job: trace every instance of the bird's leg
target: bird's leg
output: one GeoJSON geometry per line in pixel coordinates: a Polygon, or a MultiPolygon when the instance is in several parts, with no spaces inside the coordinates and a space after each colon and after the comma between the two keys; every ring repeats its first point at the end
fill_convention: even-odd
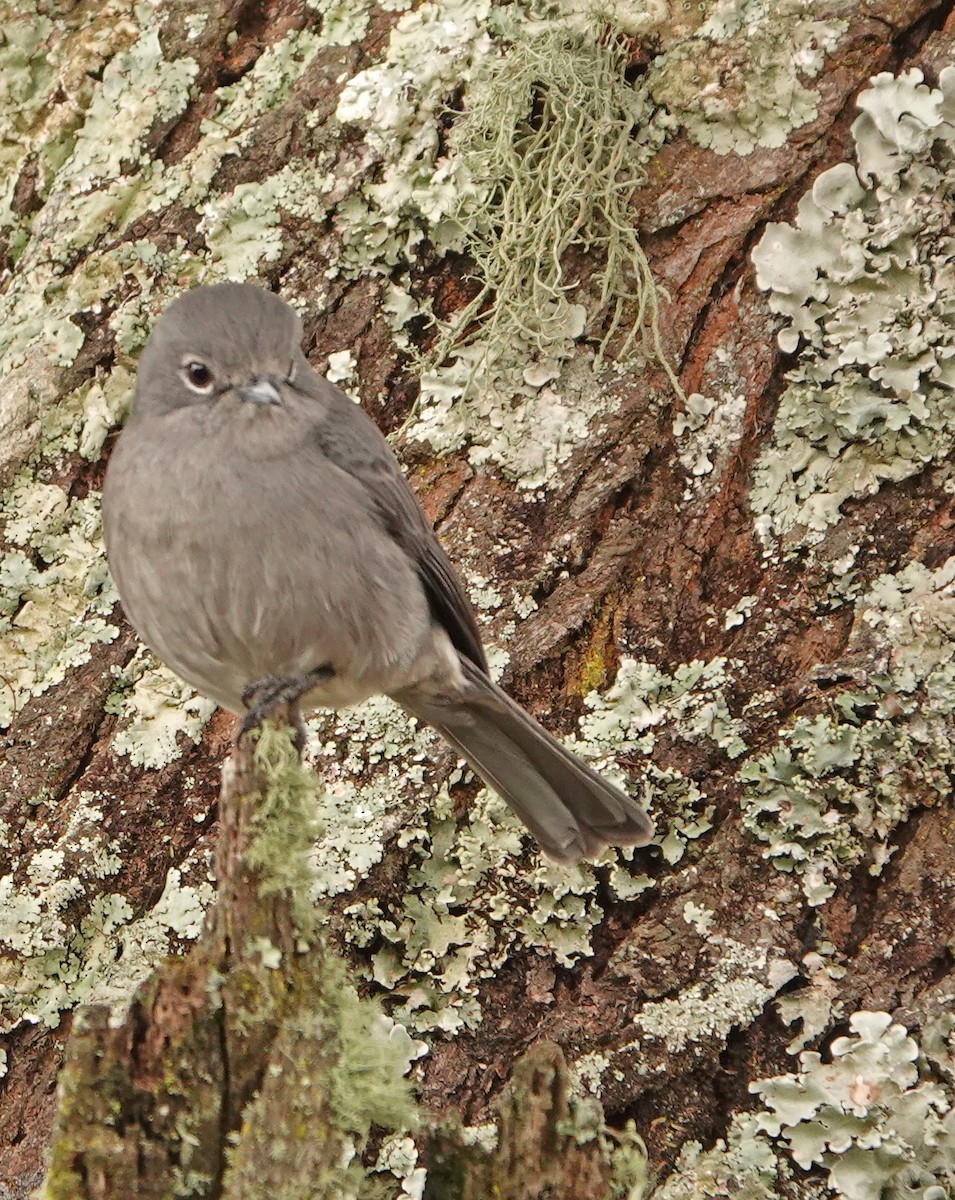
{"type": "Polygon", "coordinates": [[[298,705],[300,698],[315,687],[325,682],[335,674],[331,665],[326,664],[298,676],[288,677],[266,676],[247,685],[242,691],[242,700],[248,710],[239,727],[239,738],[268,718],[279,705],[288,705],[290,715],[295,723],[295,744],[300,754],[303,749],[306,739],[306,731],[298,705]]]}

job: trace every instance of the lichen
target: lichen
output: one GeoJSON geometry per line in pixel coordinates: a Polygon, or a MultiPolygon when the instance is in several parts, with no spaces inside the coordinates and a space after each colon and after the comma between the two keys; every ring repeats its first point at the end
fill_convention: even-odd
{"type": "Polygon", "coordinates": [[[182,941],[196,938],[212,892],[205,863],[193,856],[169,872],[162,895],[148,911],[138,916],[124,895],[103,890],[104,881],[116,875],[121,868],[120,846],[104,832],[102,797],[78,794],[70,816],[58,838],[32,854],[12,854],[8,873],[0,878],[0,946],[7,953],[0,962],[0,1028],[7,1030],[22,1019],[57,1026],[62,1012],[80,1003],[126,1001],[159,959],[182,941]]]}
{"type": "Polygon", "coordinates": [[[800,1021],[800,1030],[786,1048],[790,1054],[795,1054],[819,1037],[844,1015],[843,1003],[839,995],[840,981],[845,977],[847,969],[841,965],[831,943],[823,941],[804,955],[800,964],[803,986],[777,998],[776,1007],[781,1018],[790,1025],[800,1021]]]}
{"type": "Polygon", "coordinates": [[[259,873],[258,888],[263,898],[275,892],[287,893],[291,898],[292,912],[302,931],[315,926],[316,919],[310,894],[314,876],[311,854],[312,847],[323,831],[317,816],[318,778],[303,767],[288,728],[265,722],[255,741],[253,762],[265,783],[252,817],[252,833],[246,857],[248,866],[259,873]]]}
{"type": "Polygon", "coordinates": [[[423,1196],[427,1173],[424,1167],[418,1165],[419,1153],[413,1139],[407,1136],[396,1136],[384,1141],[377,1157],[374,1170],[378,1174],[388,1174],[400,1181],[401,1189],[398,1199],[408,1196],[420,1200],[423,1196]]]}
{"type": "Polygon", "coordinates": [[[633,750],[649,753],[655,745],[657,728],[664,725],[669,733],[684,740],[694,740],[702,736],[709,738],[733,760],[745,752],[744,723],[732,715],[725,694],[735,664],[727,659],[697,660],[678,666],[670,676],[653,665],[624,656],[621,660],[616,680],[603,696],[593,694],[585,700],[589,713],[582,722],[582,730],[586,738],[614,748],[616,753],[633,750]]]}
{"type": "MultiPolygon", "coordinates": [[[[528,489],[552,482],[558,466],[614,402],[604,385],[564,369],[587,362],[589,375],[618,329],[615,351],[621,359],[643,329],[652,355],[664,361],[656,326],[656,293],[627,209],[645,164],[664,137],[641,90],[623,81],[623,51],[615,41],[552,14],[532,21],[515,5],[491,8],[484,0],[460,0],[452,6],[425,4],[397,22],[382,62],[356,75],[343,89],[337,117],[365,129],[365,144],[383,160],[380,171],[337,207],[336,220],[343,235],[343,253],[336,268],[352,275],[408,269],[425,247],[432,253],[467,252],[475,264],[476,293],[442,327],[423,364],[419,398],[406,434],[442,452],[467,445],[473,462],[493,462],[528,489]],[[462,109],[451,129],[447,155],[441,156],[434,125],[455,91],[464,86],[462,109]],[[598,266],[585,280],[568,274],[571,252],[587,251],[598,266]],[[580,356],[577,344],[589,328],[600,347],[580,356]],[[577,185],[581,171],[593,180],[583,202],[577,185]]],[[[405,344],[401,326],[415,315],[428,316],[428,307],[392,302],[397,338],[405,344]]]]}
{"type": "Polygon", "coordinates": [[[931,1051],[921,1053],[917,1041],[886,1012],[857,1012],[849,1018],[850,1035],[833,1040],[827,1059],[813,1050],[800,1053],[798,1072],[759,1081],[750,1087],[762,1097],[768,1111],[759,1115],[759,1127],[785,1146],[801,1169],[824,1168],[831,1191],[846,1200],[900,1200],[904,1197],[941,1200],[955,1187],[955,1097],[952,1086],[955,1059],[952,1042],[953,1017],[947,1015],[934,1025],[939,1034],[931,1051]]]}
{"type": "Polygon", "coordinates": [[[453,346],[480,345],[485,357],[501,344],[526,346],[530,354],[525,377],[535,361],[553,374],[554,361],[566,354],[565,345],[604,320],[596,366],[619,328],[623,336],[616,353],[623,360],[641,330],[661,361],[655,286],[629,214],[631,194],[645,179],[643,167],[663,138],[650,122],[652,111],[641,91],[624,82],[626,52],[622,45],[593,28],[580,32],[563,22],[545,23],[538,31],[515,22],[503,33],[508,43],[503,53],[483,56],[470,80],[462,114],[451,131],[450,144],[457,171],[472,185],[461,190],[446,217],[475,263],[480,290],[454,318],[454,328],[440,340],[432,358],[439,363],[453,346]],[[587,255],[591,273],[583,280],[569,270],[566,257],[573,251],[587,255]],[[579,180],[586,175],[589,186],[582,192],[579,180]]]}
{"type": "MultiPolygon", "coordinates": [[[[315,724],[330,750],[343,750],[335,767],[325,766],[330,778],[320,816],[328,831],[315,850],[318,894],[329,897],[346,893],[384,854],[388,839],[395,836],[411,860],[405,896],[393,899],[376,898],[346,905],[343,933],[353,945],[371,948],[370,976],[392,995],[393,1015],[417,1032],[449,1032],[481,1022],[480,988],[512,954],[523,948],[568,967],[592,953],[591,934],[604,915],[599,878],[615,897],[631,899],[653,885],[651,876],[638,868],[646,852],[606,851],[597,870],[586,863],[572,869],[525,856],[529,838],[518,820],[494,793],[482,788],[469,806],[465,823],[457,819],[450,790],[464,775],[459,769],[437,785],[428,766],[441,744],[431,731],[410,729],[407,718],[384,699],[315,724]],[[395,789],[403,783],[413,791],[413,808],[402,811],[395,804],[395,789]]],[[[731,757],[741,753],[740,726],[731,715],[723,692],[728,678],[724,661],[691,664],[668,677],[644,664],[623,660],[616,681],[601,694],[587,697],[588,711],[570,744],[606,775],[629,787],[616,765],[616,757],[649,752],[657,729],[688,740],[709,737],[731,757]]],[[[665,813],[657,844],[663,861],[673,865],[684,856],[688,843],[711,828],[712,806],[689,779],[646,763],[635,795],[647,808],[665,813]]],[[[498,593],[486,602],[501,603],[498,593]]]]}
{"type": "Polygon", "coordinates": [[[718,399],[694,393],[685,397],[673,423],[674,435],[680,439],[679,460],[688,475],[683,497],[685,501],[703,496],[719,486],[723,476],[723,470],[743,436],[743,419],[746,409],[746,399],[743,395],[731,393],[720,394],[718,399]]]}
{"type": "MultiPolygon", "coordinates": [[[[760,1129],[756,1116],[751,1114],[735,1114],[725,1138],[720,1138],[706,1151],[698,1140],[685,1143],[675,1164],[673,1172],[653,1194],[654,1200],[710,1200],[714,1197],[732,1196],[750,1200],[776,1200],[779,1194],[778,1184],[792,1175],[778,1158],[770,1141],[760,1129]]],[[[799,1192],[804,1200],[809,1200],[810,1192],[799,1192]]]]}
{"type": "Polygon", "coordinates": [[[343,239],[342,255],[335,269],[353,275],[385,272],[397,265],[407,267],[426,231],[445,219],[459,186],[465,186],[453,164],[437,162],[437,124],[454,89],[469,81],[478,60],[490,51],[498,17],[489,0],[456,0],[440,4],[428,2],[402,16],[393,28],[382,60],[347,80],[341,92],[336,116],[341,123],[361,126],[367,148],[382,162],[379,174],[358,186],[336,208],[336,221],[343,239]]]}
{"type": "Polygon", "coordinates": [[[893,852],[892,834],[916,804],[948,798],[955,761],[955,640],[955,561],[953,557],[934,571],[913,562],[894,575],[881,575],[859,600],[844,663],[856,686],[835,694],[825,712],[799,717],[785,727],[775,748],[746,762],[740,772],[744,825],[767,845],[765,852],[781,870],[797,873],[810,904],[819,905],[832,895],[840,878],[857,863],[867,862],[871,875],[879,874],[893,852]]]}
{"type": "Polygon", "coordinates": [[[885,481],[901,480],[948,456],[955,445],[955,421],[950,397],[955,383],[955,323],[951,298],[953,277],[950,211],[955,179],[955,124],[948,117],[955,94],[955,67],[942,70],[938,88],[927,87],[919,70],[877,75],[858,98],[862,113],[852,125],[856,164],[843,163],[822,173],[801,200],[795,225],[770,224],[753,255],[759,285],[770,292],[770,306],[787,319],[779,338],[783,351],[799,353],[777,411],[772,441],[757,461],[751,498],[760,532],[768,538],[784,535],[793,542],[820,540],[848,498],[875,494],[885,481]]]}
{"type": "MultiPolygon", "coordinates": [[[[347,46],[359,41],[364,37],[368,27],[370,0],[307,0],[307,5],[322,14],[321,35],[323,44],[341,46],[347,46]]],[[[406,2],[391,7],[407,7],[406,2]]]]}
{"type": "Polygon", "coordinates": [[[201,697],[148,654],[140,652],[125,669],[116,673],[117,684],[104,703],[104,710],[122,717],[121,726],[113,738],[113,748],[116,753],[127,756],[133,766],[157,769],[175,760],[181,753],[180,736],[196,744],[199,740],[203,729],[216,707],[214,703],[201,697]]]}
{"type": "MultiPolygon", "coordinates": [[[[488,465],[500,468],[526,492],[554,487],[561,467],[605,417],[617,411],[620,403],[619,391],[593,372],[590,352],[582,351],[571,361],[554,362],[546,381],[543,373],[525,376],[526,355],[518,354],[506,387],[504,381],[505,367],[498,363],[497,384],[484,390],[476,385],[480,375],[474,371],[485,351],[479,345],[457,351],[449,365],[422,373],[420,399],[406,432],[409,439],[426,442],[434,452],[445,455],[468,445],[468,457],[475,466],[488,465]]],[[[565,349],[568,355],[574,340],[568,336],[565,349]]]]}
{"type": "Polygon", "coordinates": [[[696,144],[711,148],[716,154],[749,154],[758,147],[775,148],[783,145],[792,132],[817,117],[819,96],[807,83],[821,72],[825,54],[832,51],[849,25],[845,20],[817,17],[812,0],[720,0],[699,6],[703,19],[694,30],[667,29],[672,20],[669,11],[649,33],[669,43],[649,70],[649,92],[655,102],[664,107],[696,144]]]}
{"type": "Polygon", "coordinates": [[[734,1026],[748,1026],[780,988],[797,974],[797,966],[769,947],[746,944],[734,938],[716,934],[707,940],[709,962],[696,973],[702,976],[670,998],[644,1003],[631,1019],[638,1036],[632,1043],[620,1047],[616,1052],[622,1056],[632,1050],[641,1052],[647,1041],[664,1041],[668,1054],[680,1053],[696,1042],[713,1040],[721,1044],[734,1026]]]}

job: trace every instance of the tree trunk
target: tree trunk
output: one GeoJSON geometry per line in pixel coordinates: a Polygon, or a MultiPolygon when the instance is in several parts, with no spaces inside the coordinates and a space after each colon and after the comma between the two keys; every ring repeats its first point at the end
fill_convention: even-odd
{"type": "MultiPolygon", "coordinates": [[[[317,1185],[433,1197],[934,1195],[955,1187],[952,820],[954,651],[950,213],[955,154],[952,6],[922,2],[668,6],[665,14],[457,4],[139,6],[0,4],[0,488],[0,953],[6,1076],[0,1082],[0,1196],[24,1196],[47,1175],[47,1195],[324,1194],[317,1185]],[[545,723],[646,800],[659,830],[656,846],[569,870],[543,861],[502,806],[459,772],[452,754],[385,703],[312,721],[307,757],[327,782],[306,882],[261,891],[262,864],[241,856],[214,868],[220,768],[232,749],[232,719],[203,703],[137,647],[106,574],[98,523],[99,486],[145,338],[160,310],[186,287],[229,277],[262,281],[300,308],[310,362],[353,391],[388,434],[473,596],[502,683],[545,723]],[[341,1075],[340,964],[374,1013],[397,1023],[420,1118],[364,1106],[351,1125],[328,1078],[341,1075]],[[275,1139],[295,1115],[319,1131],[301,1161],[275,1139]],[[303,896],[323,924],[303,938],[303,896]],[[279,1058],[308,1068],[269,1075],[279,1058]]],[[[260,787],[243,763],[230,821],[260,787]]]]}

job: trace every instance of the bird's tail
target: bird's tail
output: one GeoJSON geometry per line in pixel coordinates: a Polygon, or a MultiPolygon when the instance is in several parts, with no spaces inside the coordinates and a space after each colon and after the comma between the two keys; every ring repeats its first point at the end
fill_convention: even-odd
{"type": "Polygon", "coordinates": [[[652,838],[653,826],[643,809],[620,789],[611,784],[548,733],[475,665],[461,656],[466,685],[462,692],[437,694],[422,687],[402,691],[393,697],[415,716],[433,726],[456,749],[478,775],[506,801],[550,856],[568,863],[593,856],[606,845],[644,845],[652,838]]]}

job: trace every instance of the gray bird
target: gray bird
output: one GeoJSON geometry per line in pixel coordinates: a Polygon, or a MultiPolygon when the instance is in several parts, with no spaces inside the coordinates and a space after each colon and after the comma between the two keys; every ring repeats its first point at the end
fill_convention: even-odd
{"type": "Polygon", "coordinates": [[[141,358],[132,414],[111,455],[103,492],[104,530],[109,562],[126,614],[146,644],[185,681],[252,726],[281,701],[338,709],[382,692],[441,733],[486,783],[500,794],[552,857],[569,862],[594,855],[605,845],[646,844],[653,826],[640,806],[558,742],[491,681],[470,601],[382,434],[364,411],[310,367],[301,349],[302,327],[296,312],[274,294],[251,285],[227,283],[193,290],[175,301],[160,318],[141,358]]]}

